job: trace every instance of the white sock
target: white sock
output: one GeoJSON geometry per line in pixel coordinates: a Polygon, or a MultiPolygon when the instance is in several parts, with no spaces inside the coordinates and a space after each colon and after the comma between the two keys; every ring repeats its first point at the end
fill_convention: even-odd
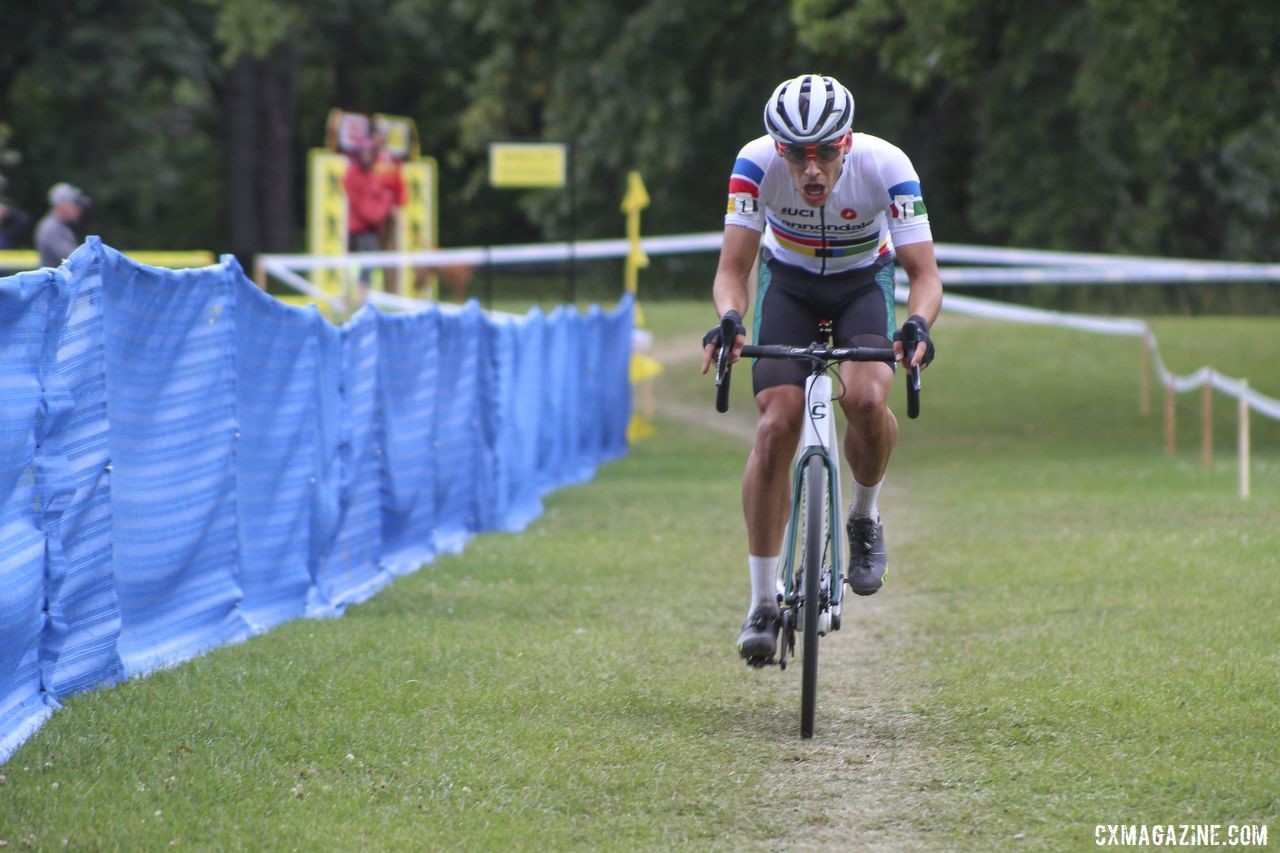
{"type": "Polygon", "coordinates": [[[853,479],[853,494],[848,519],[863,518],[874,518],[878,517],[877,499],[884,481],[883,478],[873,486],[865,486],[853,479]]]}
{"type": "Polygon", "coordinates": [[[776,602],[777,598],[776,575],[780,555],[769,557],[764,557],[749,555],[749,563],[752,601],[749,610],[755,607],[758,603],[769,602],[776,602]]]}

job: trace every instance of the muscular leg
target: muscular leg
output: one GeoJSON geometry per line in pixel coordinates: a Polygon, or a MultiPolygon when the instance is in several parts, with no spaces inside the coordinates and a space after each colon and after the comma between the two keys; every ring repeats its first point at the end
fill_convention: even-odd
{"type": "Polygon", "coordinates": [[[856,482],[872,487],[882,480],[898,436],[898,425],[895,417],[887,406],[887,397],[892,385],[893,371],[887,364],[870,362],[866,363],[846,363],[841,366],[841,377],[845,386],[845,392],[840,402],[848,423],[844,438],[844,449],[856,482]]]}
{"type": "Polygon", "coordinates": [[[749,553],[755,555],[776,555],[780,553],[790,506],[791,465],[801,433],[803,406],[803,389],[792,384],[763,389],[756,397],[759,416],[755,443],[744,472],[743,485],[743,506],[748,531],[749,553]]]}
{"type": "Polygon", "coordinates": [[[883,528],[875,511],[875,501],[898,435],[898,423],[886,403],[894,372],[888,365],[879,363],[844,364],[841,375],[847,387],[841,402],[848,421],[844,445],[855,479],[849,521],[847,525],[850,547],[848,578],[852,590],[859,595],[872,595],[880,589],[887,569],[887,556],[884,546],[883,528]]]}
{"type": "Polygon", "coordinates": [[[801,430],[803,407],[803,390],[793,385],[779,385],[763,389],[757,394],[758,420],[755,442],[744,472],[743,485],[743,507],[748,530],[751,597],[747,620],[738,639],[738,653],[748,661],[772,659],[781,622],[775,599],[775,573],[790,507],[790,464],[797,446],[801,430]]]}

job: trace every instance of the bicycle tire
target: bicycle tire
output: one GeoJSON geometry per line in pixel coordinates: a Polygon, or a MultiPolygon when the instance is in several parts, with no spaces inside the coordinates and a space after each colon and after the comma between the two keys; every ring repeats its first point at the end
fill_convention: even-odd
{"type": "Polygon", "coordinates": [[[804,543],[803,580],[804,592],[801,709],[801,738],[808,739],[813,737],[816,712],[821,576],[824,551],[824,532],[827,508],[826,493],[826,470],[821,458],[814,456],[808,460],[804,474],[804,509],[802,518],[804,543]]]}

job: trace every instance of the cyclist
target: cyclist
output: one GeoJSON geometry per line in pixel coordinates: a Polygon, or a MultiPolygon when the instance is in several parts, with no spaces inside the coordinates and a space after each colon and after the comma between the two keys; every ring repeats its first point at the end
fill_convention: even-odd
{"type": "MultiPolygon", "coordinates": [[[[731,361],[737,361],[747,336],[741,319],[747,308],[749,272],[764,247],[753,317],[755,343],[804,346],[816,340],[818,320],[832,320],[835,346],[893,346],[900,361],[905,359],[895,321],[893,284],[896,259],[911,281],[908,315],[919,343],[907,364],[927,366],[935,350],[928,333],[941,307],[942,288],[918,177],[908,157],[899,148],[874,136],[851,132],[855,101],[847,89],[832,77],[808,73],[780,83],[764,106],[765,134],[742,147],[731,173],[722,249],[712,289],[717,314],[738,324],[731,361]]],[[[758,411],[756,437],[743,477],[743,503],[748,535],[751,602],[737,647],[744,658],[773,658],[780,624],[774,581],[790,504],[790,466],[802,430],[803,388],[809,367],[801,361],[760,359],[753,367],[753,385],[758,411]]],[[[881,587],[888,563],[877,500],[898,432],[897,420],[886,404],[895,370],[883,362],[841,364],[842,404],[848,423],[842,445],[855,477],[847,527],[850,544],[849,581],[855,593],[869,596],[881,587]]],[[[704,374],[720,350],[719,325],[704,338],[704,374]]]]}

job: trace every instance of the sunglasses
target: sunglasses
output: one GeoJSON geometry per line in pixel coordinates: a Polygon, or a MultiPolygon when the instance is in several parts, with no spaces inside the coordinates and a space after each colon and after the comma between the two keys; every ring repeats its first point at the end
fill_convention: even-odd
{"type": "Polygon", "coordinates": [[[811,158],[822,164],[829,164],[841,156],[844,151],[844,144],[846,137],[842,137],[839,141],[816,144],[804,145],[797,144],[785,145],[779,142],[775,142],[777,153],[792,164],[801,165],[811,158]]]}

